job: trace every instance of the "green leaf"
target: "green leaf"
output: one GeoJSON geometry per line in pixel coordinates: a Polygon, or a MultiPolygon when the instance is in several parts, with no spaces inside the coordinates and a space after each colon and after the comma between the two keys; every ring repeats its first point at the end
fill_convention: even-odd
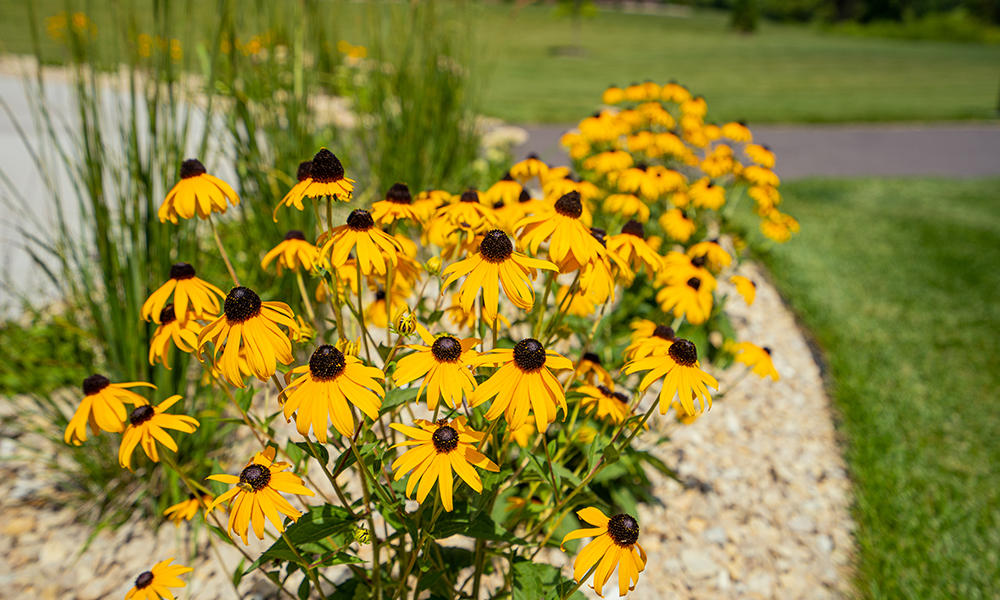
{"type": "Polygon", "coordinates": [[[317,459],[324,465],[329,464],[329,460],[330,458],[328,449],[323,445],[318,443],[302,442],[295,442],[294,445],[303,451],[307,455],[317,459]]]}
{"type": "Polygon", "coordinates": [[[442,539],[458,534],[485,540],[501,541],[518,544],[526,544],[527,542],[513,535],[483,512],[466,503],[456,503],[452,512],[443,514],[437,522],[431,534],[436,539],[442,539]]]}
{"type": "Polygon", "coordinates": [[[616,462],[619,458],[619,453],[613,444],[608,444],[603,450],[602,454],[604,461],[608,463],[612,463],[616,462]]]}
{"type": "MultiPolygon", "coordinates": [[[[352,539],[351,528],[355,521],[344,508],[328,505],[316,508],[301,516],[298,521],[289,526],[285,533],[298,552],[307,560],[319,555],[321,564],[325,565],[361,562],[358,558],[341,552],[352,539]]],[[[260,565],[272,560],[287,561],[303,564],[282,537],[275,541],[243,574],[249,573],[260,565]]]]}
{"type": "MultiPolygon", "coordinates": [[[[524,560],[517,560],[513,566],[513,600],[559,600],[567,593],[576,586],[575,582],[563,577],[557,568],[551,565],[524,560]]],[[[585,600],[583,593],[577,590],[569,597],[573,600],[585,600]]]]}
{"type": "Polygon", "coordinates": [[[311,589],[311,583],[309,577],[304,577],[297,590],[297,595],[300,600],[307,600],[309,596],[311,589]]]}
{"type": "Polygon", "coordinates": [[[416,387],[402,389],[395,388],[387,392],[385,399],[380,410],[380,414],[385,414],[396,408],[412,401],[416,398],[419,388],[416,387]]]}

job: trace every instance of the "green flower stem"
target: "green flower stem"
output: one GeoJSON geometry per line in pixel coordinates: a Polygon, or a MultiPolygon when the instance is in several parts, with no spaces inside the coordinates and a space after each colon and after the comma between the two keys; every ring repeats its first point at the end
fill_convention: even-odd
{"type": "Polygon", "coordinates": [[[568,600],[582,585],[586,581],[587,581],[597,568],[600,561],[597,561],[576,583],[574,587],[561,596],[561,600],[568,600]]]}
{"type": "Polygon", "coordinates": [[[301,271],[297,269],[295,270],[298,287],[307,313],[310,319],[310,321],[313,327],[318,327],[315,314],[301,271]]]}
{"type": "Polygon", "coordinates": [[[311,565],[304,558],[289,538],[283,529],[280,533],[281,537],[288,546],[297,559],[301,567],[305,572],[307,577],[312,581],[314,589],[320,598],[324,598],[319,579],[311,565]]]}
{"type": "MultiPolygon", "coordinates": [[[[373,576],[375,583],[376,600],[381,600],[382,596],[382,582],[380,572],[381,567],[380,560],[380,540],[374,524],[372,504],[369,489],[369,477],[371,477],[367,464],[363,460],[357,448],[355,440],[351,439],[351,449],[360,469],[362,474],[361,481],[369,528],[371,535],[373,554],[372,560],[373,576]]],[[[372,484],[375,485],[374,477],[372,477],[372,484]]]]}
{"type": "Polygon", "coordinates": [[[210,224],[217,247],[228,271],[236,287],[237,286],[241,286],[233,266],[224,247],[215,222],[210,213],[208,220],[210,224]]]}
{"type": "Polygon", "coordinates": [[[580,270],[577,270],[576,274],[567,291],[567,293],[560,302],[555,313],[550,318],[542,330],[547,338],[543,345],[547,346],[551,341],[556,329],[561,322],[565,315],[565,310],[579,291],[578,283],[580,278],[580,270]]]}
{"type": "Polygon", "coordinates": [[[556,271],[547,271],[544,286],[543,296],[538,308],[538,312],[535,324],[533,328],[533,337],[537,339],[541,334],[541,329],[544,317],[546,307],[551,290],[552,283],[556,275],[556,271]]]}
{"type": "Polygon", "coordinates": [[[356,264],[357,280],[357,287],[356,291],[357,301],[357,310],[356,317],[362,332],[362,339],[365,351],[366,357],[369,363],[371,362],[371,356],[368,341],[368,334],[364,318],[362,300],[362,290],[364,281],[362,277],[360,253],[357,253],[355,260],[356,264]]]}
{"type": "Polygon", "coordinates": [[[553,489],[555,499],[558,505],[560,498],[559,486],[556,481],[553,463],[547,442],[543,441],[542,445],[545,451],[545,454],[549,469],[549,473],[553,489]]]}

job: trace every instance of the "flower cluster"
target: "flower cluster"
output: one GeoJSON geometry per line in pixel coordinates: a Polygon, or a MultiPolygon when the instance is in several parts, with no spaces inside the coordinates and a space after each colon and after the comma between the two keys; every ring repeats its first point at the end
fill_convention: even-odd
{"type": "MultiPolygon", "coordinates": [[[[197,217],[210,223],[221,259],[233,280],[228,291],[197,277],[194,266],[179,261],[141,307],[141,317],[155,324],[148,361],[165,366],[172,351],[193,354],[204,364],[203,380],[228,397],[260,447],[237,473],[187,474],[172,457],[179,447],[165,430],[192,433],[201,423],[192,416],[167,414],[180,395],[153,406],[123,385],[96,375],[84,382],[85,397],[66,431],[67,443],[84,443],[87,429],[122,433],[120,463],[130,469],[134,446],[178,472],[190,495],[164,513],[178,525],[199,514],[246,545],[251,531],[263,541],[269,524],[278,537],[266,556],[294,563],[302,578],[298,596],[319,589],[323,568],[336,564],[369,562],[350,573],[377,597],[397,597],[424,584],[428,571],[457,590],[462,569],[476,587],[491,563],[511,562],[502,570],[522,569],[563,523],[574,513],[589,526],[567,533],[562,543],[593,537],[574,560],[575,586],[591,578],[598,595],[617,569],[619,595],[633,590],[647,564],[630,489],[644,479],[644,453],[633,448],[632,440],[653,427],[689,423],[710,408],[718,382],[699,358],[733,358],[762,376],[778,377],[766,348],[732,340],[708,342],[725,324],[721,306],[732,293],[752,304],[755,284],[737,272],[744,243],[728,218],[744,194],[753,201],[765,235],[780,241],[792,233],[794,220],[780,212],[773,156],[741,124],[706,125],[704,102],[680,86],[647,84],[607,90],[603,101],[614,106],[586,119],[564,138],[576,171],[529,156],[484,189],[414,191],[397,182],[371,203],[357,203],[355,184],[336,155],[324,148],[298,166],[297,181],[273,209],[275,222],[294,210],[314,218],[315,230],[291,230],[247,265],[230,261],[215,220],[241,200],[195,158],[182,163],[179,181],[160,206],[159,220],[177,225],[197,217]],[[268,301],[237,278],[247,268],[295,278],[299,297],[268,301]],[[435,539],[455,533],[476,538],[476,549],[465,565],[445,561],[435,539]],[[306,470],[307,460],[316,460],[327,482],[319,487],[306,470]],[[660,424],[648,422],[656,409],[675,418],[660,424]],[[372,545],[371,558],[362,559],[351,544],[372,545]],[[658,398],[644,404],[643,392],[656,385],[658,398]]],[[[131,597],[179,585],[179,571],[162,563],[136,581],[131,597]]],[[[522,584],[509,577],[486,595],[501,595],[522,584]]],[[[278,586],[285,581],[260,566],[278,586]]]]}

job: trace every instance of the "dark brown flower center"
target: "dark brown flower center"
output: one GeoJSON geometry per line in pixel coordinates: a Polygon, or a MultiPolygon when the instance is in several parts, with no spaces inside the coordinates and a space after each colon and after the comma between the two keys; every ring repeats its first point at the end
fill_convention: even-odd
{"type": "Polygon", "coordinates": [[[458,361],[461,355],[461,344],[458,339],[450,335],[446,335],[438,338],[434,341],[431,347],[432,356],[440,362],[454,362],[458,361]]]}
{"type": "Polygon", "coordinates": [[[133,409],[129,417],[129,421],[133,426],[137,426],[150,420],[155,415],[155,410],[149,405],[139,405],[133,409]]]}
{"type": "Polygon", "coordinates": [[[707,256],[703,254],[690,259],[692,265],[699,268],[704,267],[707,262],[707,256]]]}
{"type": "Polygon", "coordinates": [[[509,171],[504,174],[504,175],[501,179],[501,181],[512,181],[514,180],[509,171]]]}
{"type": "Polygon", "coordinates": [[[622,228],[621,233],[635,236],[645,240],[644,228],[642,224],[635,220],[629,220],[622,228]]]}
{"type": "Polygon", "coordinates": [[[432,439],[434,446],[438,453],[448,453],[458,447],[459,437],[457,431],[453,428],[447,425],[443,425],[436,430],[432,435],[432,439]]]}
{"type": "Polygon", "coordinates": [[[387,192],[385,198],[387,201],[398,204],[412,204],[412,195],[407,185],[403,183],[394,183],[387,192]]]}
{"type": "Polygon", "coordinates": [[[580,217],[582,213],[582,203],[580,193],[574,190],[560,197],[555,203],[555,210],[560,214],[567,217],[576,219],[580,217]]]}
{"type": "Polygon", "coordinates": [[[153,582],[154,576],[151,571],[145,571],[138,576],[135,581],[135,589],[143,589],[147,587],[153,582]]]}
{"type": "Polygon", "coordinates": [[[460,202],[467,203],[479,203],[479,196],[477,191],[470,188],[461,194],[460,198],[460,202]]]}
{"type": "Polygon", "coordinates": [[[668,353],[677,363],[683,366],[692,366],[698,361],[697,349],[694,343],[686,339],[678,338],[670,346],[668,353]]]}
{"type": "Polygon", "coordinates": [[[315,181],[322,183],[329,183],[343,179],[345,172],[341,162],[334,154],[324,147],[316,154],[311,162],[310,173],[310,177],[315,181]]]}
{"type": "Polygon", "coordinates": [[[599,385],[598,389],[606,398],[610,398],[614,397],[614,392],[610,389],[603,385],[599,385]]]}
{"type": "Polygon", "coordinates": [[[332,345],[322,345],[314,351],[309,361],[309,366],[310,372],[313,378],[321,381],[333,379],[342,373],[346,367],[346,360],[343,353],[332,345]]]}
{"type": "Polygon", "coordinates": [[[306,239],[303,232],[298,230],[290,230],[285,234],[284,240],[300,240],[304,241],[306,239]]]}
{"type": "Polygon", "coordinates": [[[690,277],[686,282],[687,285],[696,291],[700,289],[701,284],[701,280],[696,277],[690,277]]]}
{"type": "Polygon", "coordinates": [[[240,286],[236,286],[228,294],[224,303],[224,312],[228,321],[235,323],[241,323],[260,314],[262,302],[260,298],[255,292],[248,288],[240,286]]]}
{"type": "Polygon", "coordinates": [[[495,229],[487,232],[484,236],[480,246],[480,253],[485,260],[492,263],[497,263],[502,262],[511,256],[513,249],[513,245],[509,238],[502,230],[495,229]]]}
{"type": "Polygon", "coordinates": [[[83,384],[82,385],[85,395],[92,395],[101,391],[110,385],[110,380],[105,376],[98,374],[93,374],[83,380],[83,384]]]}
{"type": "Polygon", "coordinates": [[[764,346],[766,347],[762,347],[762,349],[766,354],[770,356],[772,354],[772,350],[768,347],[764,346]]]}
{"type": "Polygon", "coordinates": [[[513,350],[513,357],[515,365],[523,371],[526,372],[536,371],[544,366],[546,359],[546,353],[544,348],[540,342],[532,338],[527,338],[517,343],[513,350]]]}
{"type": "Polygon", "coordinates": [[[173,303],[169,303],[162,309],[159,316],[161,324],[168,324],[176,320],[175,308],[173,303]]]}
{"type": "Polygon", "coordinates": [[[612,396],[616,399],[624,403],[628,403],[630,397],[626,394],[621,392],[613,392],[612,396]]]}
{"type": "Polygon", "coordinates": [[[196,273],[192,265],[185,263],[176,263],[171,266],[169,275],[171,279],[178,280],[183,280],[195,277],[196,273]]]}
{"type": "Polygon", "coordinates": [[[523,203],[527,202],[531,200],[530,194],[524,189],[522,189],[519,195],[518,200],[519,203],[523,203]]]}
{"type": "Polygon", "coordinates": [[[385,301],[386,297],[386,293],[383,289],[379,289],[376,291],[375,298],[376,302],[381,301],[385,301]]]}
{"type": "Polygon", "coordinates": [[[180,177],[183,179],[194,177],[206,173],[207,171],[203,164],[197,159],[188,159],[183,161],[180,170],[180,177]]]}
{"type": "Polygon", "coordinates": [[[304,161],[299,164],[297,171],[297,180],[300,182],[310,178],[311,174],[312,165],[312,161],[304,161]]]}
{"type": "Polygon", "coordinates": [[[361,209],[356,209],[350,213],[347,219],[347,224],[353,231],[368,231],[374,227],[374,221],[371,215],[367,210],[361,209]]]}
{"type": "Polygon", "coordinates": [[[270,469],[262,465],[256,464],[252,464],[243,469],[239,477],[240,484],[241,483],[250,485],[255,492],[264,489],[270,481],[271,477],[270,469]]]}
{"type": "Polygon", "coordinates": [[[492,207],[494,210],[498,210],[504,207],[505,203],[501,200],[500,200],[493,203],[492,207]]]}
{"type": "Polygon", "coordinates": [[[636,543],[639,535],[639,527],[637,522],[632,516],[622,513],[611,517],[608,523],[608,531],[609,535],[618,546],[627,547],[636,543]]]}
{"type": "Polygon", "coordinates": [[[606,231],[600,228],[590,227],[590,233],[593,238],[599,242],[602,246],[606,247],[607,245],[605,237],[606,235],[606,231]]]}
{"type": "Polygon", "coordinates": [[[675,333],[671,326],[664,325],[657,325],[653,331],[653,335],[660,338],[671,341],[675,340],[675,333]]]}
{"type": "Polygon", "coordinates": [[[582,356],[582,361],[588,361],[597,365],[602,365],[600,357],[596,354],[591,352],[585,352],[582,356]]]}

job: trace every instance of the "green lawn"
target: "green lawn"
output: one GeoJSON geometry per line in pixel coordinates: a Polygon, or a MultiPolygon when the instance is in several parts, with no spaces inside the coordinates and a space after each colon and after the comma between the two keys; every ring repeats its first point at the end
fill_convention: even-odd
{"type": "Polygon", "coordinates": [[[727,31],[725,14],[701,13],[689,18],[603,13],[583,23],[577,36],[570,21],[554,17],[550,6],[527,7],[514,17],[509,9],[485,8],[479,35],[490,50],[485,67],[491,74],[485,112],[516,122],[572,122],[593,111],[605,86],[649,79],[661,82],[676,79],[707,98],[712,118],[765,122],[913,120],[995,118],[1000,88],[1000,46],[895,40],[826,34],[809,27],[764,24],[759,33],[749,36],[727,31]],[[551,48],[575,43],[582,47],[582,56],[552,55],[551,48]]]}
{"type": "Polygon", "coordinates": [[[1000,181],[896,180],[811,180],[783,185],[788,210],[801,220],[802,232],[797,239],[764,255],[780,287],[825,352],[847,458],[855,486],[860,593],[865,598],[995,598],[1000,585],[1000,268],[1000,181]]]}
{"type": "MultiPolygon", "coordinates": [[[[749,36],[728,31],[725,13],[697,12],[684,16],[652,16],[603,11],[575,26],[571,19],[556,16],[552,5],[527,6],[517,11],[512,3],[467,3],[470,10],[453,12],[474,15],[472,26],[481,51],[473,73],[483,84],[482,111],[516,123],[573,122],[594,111],[601,92],[609,83],[679,80],[708,99],[713,120],[745,119],[750,122],[816,122],[995,118],[1000,90],[1000,45],[990,45],[898,40],[831,34],[810,26],[763,24],[759,33],[749,36]]],[[[30,53],[26,4],[17,0],[0,0],[0,50],[30,53]]],[[[341,38],[364,44],[363,6],[338,0],[325,2],[316,19],[326,19],[341,38]]],[[[71,0],[71,4],[85,6],[101,32],[114,23],[111,0],[71,0]]],[[[265,15],[281,8],[273,6],[260,15],[250,10],[237,11],[246,38],[274,26],[265,15]]],[[[188,24],[176,23],[186,41],[194,34],[209,36],[217,21],[199,18],[188,24]]],[[[61,10],[68,0],[39,0],[33,4],[40,19],[61,10]]],[[[135,2],[136,31],[151,21],[150,2],[135,2]]],[[[53,50],[42,26],[43,45],[53,50]]],[[[193,5],[192,13],[204,13],[203,7],[193,5]]]]}

